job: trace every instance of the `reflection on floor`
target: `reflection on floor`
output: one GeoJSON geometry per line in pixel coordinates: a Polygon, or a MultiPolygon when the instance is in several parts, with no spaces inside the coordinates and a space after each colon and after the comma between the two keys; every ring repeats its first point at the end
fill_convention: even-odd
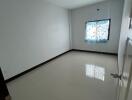
{"type": "Polygon", "coordinates": [[[132,98],[132,83],[131,83],[129,92],[128,96],[128,100],[131,100],[132,98]]]}
{"type": "Polygon", "coordinates": [[[86,64],[86,76],[93,78],[99,79],[103,81],[105,80],[105,68],[102,68],[102,67],[90,64],[86,64]]]}
{"type": "Polygon", "coordinates": [[[110,73],[116,73],[117,69],[117,58],[116,56],[101,54],[94,53],[76,52],[69,52],[63,56],[31,72],[9,83],[8,86],[10,93],[12,97],[12,100],[115,100],[116,94],[116,80],[115,80],[111,78],[110,73]]]}

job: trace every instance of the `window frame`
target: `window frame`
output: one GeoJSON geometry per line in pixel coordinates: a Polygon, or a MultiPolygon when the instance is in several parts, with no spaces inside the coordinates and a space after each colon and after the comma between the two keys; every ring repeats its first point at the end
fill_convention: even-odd
{"type": "MultiPolygon", "coordinates": [[[[111,19],[110,18],[108,19],[102,19],[98,20],[86,21],[85,24],[85,38],[86,36],[87,32],[86,34],[87,23],[90,22],[95,22],[102,21],[109,20],[109,25],[108,32],[108,36],[107,41],[104,42],[100,41],[96,41],[92,42],[93,43],[105,43],[109,41],[110,39],[111,26],[111,19]]],[[[92,41],[89,41],[85,39],[86,40],[84,41],[90,43],[88,42],[92,43],[90,42],[92,41]]]]}

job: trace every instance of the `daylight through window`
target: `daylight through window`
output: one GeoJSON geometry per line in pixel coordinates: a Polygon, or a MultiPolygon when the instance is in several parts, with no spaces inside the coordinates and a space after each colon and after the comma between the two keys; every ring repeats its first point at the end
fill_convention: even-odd
{"type": "Polygon", "coordinates": [[[89,42],[107,42],[109,40],[110,26],[110,19],[105,19],[107,20],[100,20],[94,21],[90,21],[86,23],[86,35],[85,40],[89,42]]]}

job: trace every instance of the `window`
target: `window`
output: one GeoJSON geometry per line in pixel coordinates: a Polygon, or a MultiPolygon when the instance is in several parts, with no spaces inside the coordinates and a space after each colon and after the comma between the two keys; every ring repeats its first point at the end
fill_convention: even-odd
{"type": "Polygon", "coordinates": [[[103,43],[108,41],[109,40],[110,26],[110,19],[106,19],[104,20],[90,21],[86,22],[86,35],[85,40],[88,42],[99,42],[103,43]]]}

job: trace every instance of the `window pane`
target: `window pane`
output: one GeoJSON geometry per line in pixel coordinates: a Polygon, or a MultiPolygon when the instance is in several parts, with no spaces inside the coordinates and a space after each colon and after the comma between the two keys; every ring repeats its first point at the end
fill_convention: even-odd
{"type": "Polygon", "coordinates": [[[110,20],[102,20],[100,21],[87,22],[86,25],[86,36],[85,40],[87,41],[94,42],[106,42],[108,39],[109,32],[110,20]]]}
{"type": "Polygon", "coordinates": [[[96,29],[96,23],[94,22],[89,22],[91,23],[87,23],[86,31],[87,35],[86,33],[87,37],[86,35],[86,40],[91,40],[92,41],[96,40],[96,32],[97,34],[96,29]]]}

